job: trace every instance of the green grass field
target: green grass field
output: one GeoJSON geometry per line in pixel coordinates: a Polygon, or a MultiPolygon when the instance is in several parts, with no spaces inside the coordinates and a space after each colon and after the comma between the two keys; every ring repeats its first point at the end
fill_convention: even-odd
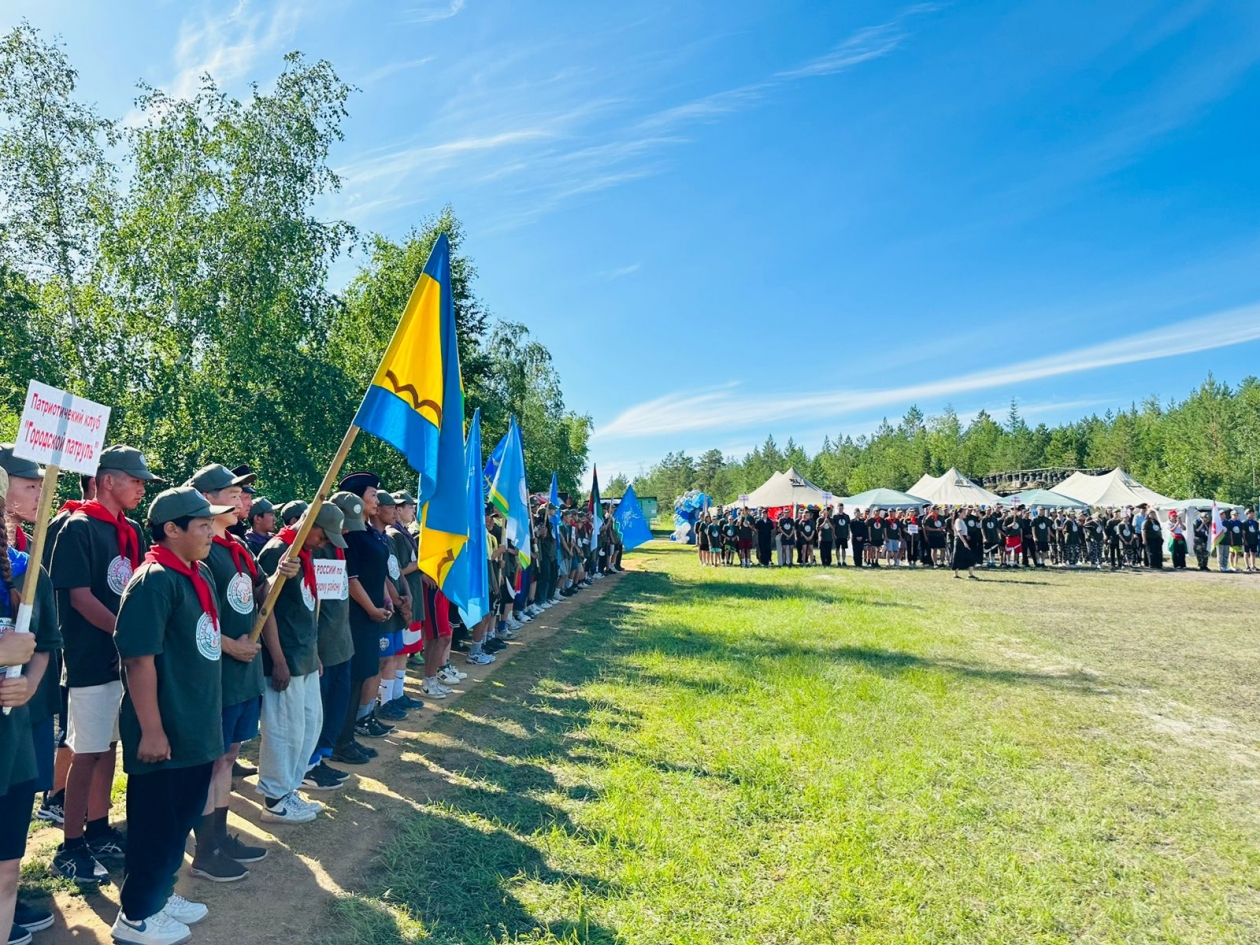
{"type": "Polygon", "coordinates": [[[1260,942],[1260,824],[1256,815],[1260,692],[1260,580],[1036,571],[995,575],[981,584],[950,580],[949,574],[799,570],[776,572],[701,569],[689,551],[654,542],[639,558],[647,573],[629,575],[603,600],[577,609],[559,635],[518,658],[424,734],[425,766],[443,776],[365,877],[361,896],[341,901],[333,936],[339,942],[785,943],[790,942],[1191,943],[1260,942]]]}

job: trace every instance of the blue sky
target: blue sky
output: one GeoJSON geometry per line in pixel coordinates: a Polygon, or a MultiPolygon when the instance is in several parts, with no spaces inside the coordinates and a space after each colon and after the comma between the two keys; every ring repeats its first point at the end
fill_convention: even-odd
{"type": "Polygon", "coordinates": [[[770,433],[815,447],[825,434],[866,432],[916,402],[923,411],[1004,412],[1013,397],[1030,420],[1061,421],[1147,397],[1182,397],[1210,371],[1231,384],[1260,370],[1260,4],[1231,2],[826,2],[554,3],[499,0],[407,0],[403,2],[100,3],[9,0],[0,15],[5,27],[25,16],[47,33],[60,33],[81,73],[81,88],[107,115],[127,115],[137,79],[186,93],[207,68],[231,91],[270,81],[290,48],[330,60],[359,91],[334,159],[346,186],[321,210],[393,236],[449,201],[465,223],[482,295],[495,316],[523,322],[554,352],[570,405],[595,419],[594,457],[603,475],[635,470],[671,449],[745,451],[770,433]]]}

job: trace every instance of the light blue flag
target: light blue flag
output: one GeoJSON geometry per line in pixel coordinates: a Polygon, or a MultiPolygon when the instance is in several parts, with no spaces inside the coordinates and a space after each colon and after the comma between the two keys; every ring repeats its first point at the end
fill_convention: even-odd
{"type": "Polygon", "coordinates": [[[480,409],[475,412],[469,430],[465,450],[468,513],[470,525],[468,539],[452,571],[453,577],[465,583],[468,589],[466,601],[458,607],[464,624],[471,629],[489,612],[489,591],[486,534],[484,526],[485,484],[482,467],[480,409]]]}
{"type": "Polygon", "coordinates": [[[553,471],[549,498],[549,502],[552,506],[554,511],[550,519],[552,527],[552,533],[553,537],[557,536],[561,519],[559,498],[558,493],[558,480],[557,473],[553,471]]]}
{"type": "MultiPolygon", "coordinates": [[[[486,461],[484,472],[484,478],[488,488],[494,482],[508,443],[508,434],[504,434],[486,461]]],[[[510,420],[510,426],[516,423],[513,416],[510,420]]]]}
{"type": "Polygon", "coordinates": [[[506,443],[489,495],[490,500],[506,519],[505,536],[516,547],[522,568],[528,568],[532,559],[529,510],[523,450],[519,428],[513,416],[505,439],[506,443]]]}
{"type": "Polygon", "coordinates": [[[639,546],[652,539],[651,531],[632,487],[628,487],[614,513],[614,520],[620,527],[624,549],[628,551],[639,546]]]}

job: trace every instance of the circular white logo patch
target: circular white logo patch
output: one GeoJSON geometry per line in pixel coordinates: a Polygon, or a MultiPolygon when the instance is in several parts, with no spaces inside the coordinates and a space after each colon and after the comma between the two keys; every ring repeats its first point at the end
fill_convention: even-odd
{"type": "Polygon", "coordinates": [[[303,601],[305,605],[308,609],[313,611],[316,606],[316,599],[314,594],[308,584],[305,580],[299,580],[303,601]]]}
{"type": "Polygon", "coordinates": [[[132,575],[133,571],[130,561],[122,556],[116,556],[109,564],[107,570],[107,580],[110,590],[117,595],[121,595],[132,575]]]}
{"type": "Polygon", "coordinates": [[[390,578],[396,581],[400,578],[401,572],[398,560],[395,554],[391,553],[388,558],[387,567],[390,578]]]}
{"type": "Polygon", "coordinates": [[[221,641],[220,632],[217,622],[208,614],[203,613],[196,627],[196,642],[199,653],[208,660],[217,661],[221,659],[221,641]]]}
{"type": "Polygon", "coordinates": [[[228,584],[226,591],[227,600],[233,610],[241,614],[248,614],[252,613],[254,606],[253,587],[252,582],[247,574],[240,572],[233,577],[228,584]]]}

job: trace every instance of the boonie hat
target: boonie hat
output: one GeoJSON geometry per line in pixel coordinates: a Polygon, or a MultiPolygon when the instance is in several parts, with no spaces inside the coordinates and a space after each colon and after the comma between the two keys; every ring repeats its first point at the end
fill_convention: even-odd
{"type": "Polygon", "coordinates": [[[342,512],[335,504],[325,502],[321,504],[313,524],[323,530],[328,541],[336,548],[344,549],[348,546],[342,534],[345,519],[342,512]]]}
{"type": "Polygon", "coordinates": [[[341,491],[334,494],[329,501],[343,513],[343,528],[347,531],[366,531],[366,526],[363,519],[364,506],[362,497],[347,491],[341,491]]]}
{"type": "Polygon", "coordinates": [[[121,471],[139,479],[150,481],[163,481],[149,470],[147,463],[141,451],[133,447],[122,445],[114,445],[102,451],[98,467],[98,477],[103,471],[110,470],[121,471]]]}
{"type": "Polygon", "coordinates": [[[185,484],[191,486],[204,493],[214,492],[233,486],[242,487],[254,482],[257,477],[253,472],[241,475],[221,464],[211,464],[200,469],[193,474],[185,484]]]}
{"type": "Polygon", "coordinates": [[[0,465],[11,478],[32,479],[43,479],[46,472],[33,461],[16,457],[13,453],[16,444],[10,443],[0,444],[0,465]]]}
{"type": "Polygon", "coordinates": [[[209,518],[235,511],[235,506],[213,505],[195,488],[190,486],[180,486],[163,491],[156,496],[149,509],[148,520],[150,524],[159,525],[185,517],[196,518],[209,518]]]}

